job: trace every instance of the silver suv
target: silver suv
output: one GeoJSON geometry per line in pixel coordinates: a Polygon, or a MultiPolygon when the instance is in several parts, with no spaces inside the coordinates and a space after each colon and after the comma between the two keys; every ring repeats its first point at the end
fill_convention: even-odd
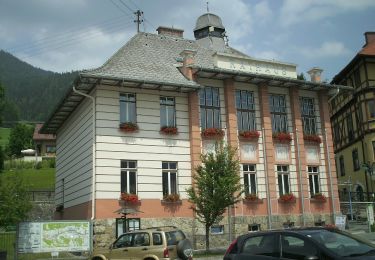
{"type": "Polygon", "coordinates": [[[108,249],[99,249],[93,252],[91,259],[96,260],[123,259],[159,260],[169,260],[176,259],[189,260],[193,259],[193,250],[190,242],[182,231],[173,226],[167,226],[165,227],[155,227],[128,232],[121,235],[118,239],[114,241],[108,249]]]}

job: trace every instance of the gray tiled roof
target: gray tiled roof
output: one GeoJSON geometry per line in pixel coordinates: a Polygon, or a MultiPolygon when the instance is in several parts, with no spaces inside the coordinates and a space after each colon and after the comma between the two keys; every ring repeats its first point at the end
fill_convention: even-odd
{"type": "MultiPolygon", "coordinates": [[[[187,49],[197,51],[195,58],[195,65],[208,68],[214,68],[214,64],[212,55],[217,51],[200,45],[195,40],[190,40],[168,36],[146,33],[138,33],[132,38],[102,66],[96,69],[85,71],[82,73],[86,76],[107,77],[130,80],[158,82],[165,84],[169,83],[186,85],[197,86],[196,82],[186,79],[177,68],[181,63],[176,60],[182,51],[187,49]]],[[[245,55],[229,47],[225,47],[224,52],[244,56],[245,55]]]]}

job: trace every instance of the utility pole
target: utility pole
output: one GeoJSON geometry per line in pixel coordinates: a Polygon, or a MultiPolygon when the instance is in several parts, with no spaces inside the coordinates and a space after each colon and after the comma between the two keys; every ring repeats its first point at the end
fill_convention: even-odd
{"type": "Polygon", "coordinates": [[[137,33],[139,33],[140,29],[140,25],[143,21],[143,19],[140,19],[143,14],[143,11],[138,10],[135,12],[134,13],[136,16],[136,20],[133,21],[136,23],[137,23],[137,33]]]}

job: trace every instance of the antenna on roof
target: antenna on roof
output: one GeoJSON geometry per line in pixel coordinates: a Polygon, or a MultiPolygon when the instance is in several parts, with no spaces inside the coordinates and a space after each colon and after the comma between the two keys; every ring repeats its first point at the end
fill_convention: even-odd
{"type": "Polygon", "coordinates": [[[207,8],[207,13],[209,13],[209,2],[208,1],[206,2],[207,8]]]}
{"type": "Polygon", "coordinates": [[[135,12],[134,13],[136,16],[137,17],[135,21],[134,19],[134,22],[137,23],[137,33],[139,33],[140,29],[140,24],[144,22],[144,20],[139,18],[143,15],[143,11],[138,10],[135,12]]]}

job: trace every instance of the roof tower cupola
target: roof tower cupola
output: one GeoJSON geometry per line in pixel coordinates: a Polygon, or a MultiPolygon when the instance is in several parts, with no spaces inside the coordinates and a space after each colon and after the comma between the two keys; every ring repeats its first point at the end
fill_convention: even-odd
{"type": "Polygon", "coordinates": [[[196,39],[197,40],[211,36],[212,37],[216,37],[224,39],[225,28],[223,25],[220,17],[214,14],[210,13],[206,13],[198,17],[194,31],[194,35],[196,39]]]}

